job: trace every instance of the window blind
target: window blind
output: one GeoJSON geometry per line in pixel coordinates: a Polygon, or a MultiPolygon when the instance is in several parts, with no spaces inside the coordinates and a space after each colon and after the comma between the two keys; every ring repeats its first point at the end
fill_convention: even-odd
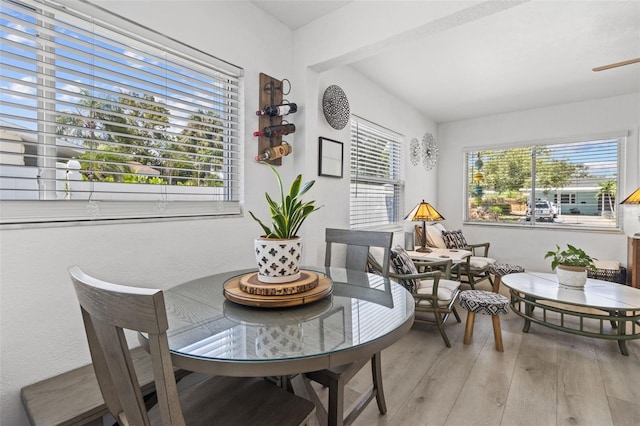
{"type": "Polygon", "coordinates": [[[354,117],[351,122],[351,140],[350,157],[351,173],[350,196],[350,225],[352,229],[388,224],[397,222],[401,219],[400,212],[403,201],[404,182],[401,177],[401,150],[403,137],[396,133],[376,125],[358,117],[354,117]]]}
{"type": "Polygon", "coordinates": [[[619,228],[619,219],[617,209],[618,190],[624,135],[567,142],[531,144],[498,149],[468,150],[466,154],[467,204],[467,220],[478,222],[501,222],[532,226],[539,225],[600,228],[619,228]]]}
{"type": "Polygon", "coordinates": [[[2,40],[0,111],[0,199],[3,203],[2,223],[214,215],[239,213],[241,81],[242,69],[97,9],[100,19],[83,12],[74,11],[50,1],[2,1],[0,28],[2,40]]]}

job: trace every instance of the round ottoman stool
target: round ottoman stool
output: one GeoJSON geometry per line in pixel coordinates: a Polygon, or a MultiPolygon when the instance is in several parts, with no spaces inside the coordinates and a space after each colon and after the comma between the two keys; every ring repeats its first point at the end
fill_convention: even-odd
{"type": "Polygon", "coordinates": [[[492,319],[495,345],[497,351],[503,352],[503,347],[499,315],[508,313],[509,299],[504,296],[490,291],[474,290],[465,290],[460,293],[459,298],[461,307],[468,311],[464,338],[464,344],[469,345],[473,332],[475,313],[491,315],[492,319]]]}
{"type": "Polygon", "coordinates": [[[494,279],[492,288],[495,293],[498,293],[501,281],[501,277],[512,273],[516,273],[525,272],[525,269],[521,266],[515,264],[499,263],[494,263],[489,266],[489,273],[494,275],[494,279]]]}

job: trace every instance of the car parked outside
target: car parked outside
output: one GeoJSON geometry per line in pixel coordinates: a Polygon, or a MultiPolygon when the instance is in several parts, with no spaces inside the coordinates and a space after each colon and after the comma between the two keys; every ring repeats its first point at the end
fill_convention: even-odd
{"type": "MultiPolygon", "coordinates": [[[[537,199],[535,203],[535,213],[536,221],[545,221],[552,222],[557,216],[557,209],[554,204],[547,200],[541,199],[537,199]]],[[[531,207],[528,203],[526,213],[526,219],[528,222],[531,218],[531,207]]]]}

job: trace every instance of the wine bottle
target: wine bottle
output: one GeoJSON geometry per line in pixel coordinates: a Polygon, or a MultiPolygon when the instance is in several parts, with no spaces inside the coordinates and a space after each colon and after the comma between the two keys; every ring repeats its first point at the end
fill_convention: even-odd
{"type": "Polygon", "coordinates": [[[255,157],[255,160],[258,161],[273,160],[287,155],[291,153],[292,149],[291,145],[284,141],[283,141],[281,145],[272,147],[266,149],[259,155],[255,157]]]}
{"type": "Polygon", "coordinates": [[[259,136],[272,137],[290,134],[295,132],[295,125],[290,123],[286,123],[288,124],[283,124],[265,127],[262,131],[257,131],[252,134],[255,136],[259,136]]]}
{"type": "Polygon", "coordinates": [[[297,112],[297,103],[284,103],[286,104],[275,105],[271,105],[265,106],[262,110],[256,111],[256,115],[260,116],[264,115],[269,116],[284,116],[293,113],[297,112]]]}

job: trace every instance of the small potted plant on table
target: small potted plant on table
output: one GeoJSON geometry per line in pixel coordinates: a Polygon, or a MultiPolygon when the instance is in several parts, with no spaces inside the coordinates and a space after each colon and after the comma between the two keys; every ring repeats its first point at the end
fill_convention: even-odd
{"type": "Polygon", "coordinates": [[[568,288],[583,289],[586,282],[587,276],[587,269],[596,269],[593,261],[598,259],[593,258],[587,254],[583,250],[569,244],[567,244],[567,249],[562,249],[556,244],[557,250],[547,252],[544,258],[552,258],[551,267],[556,270],[559,284],[568,288]]]}
{"type": "Polygon", "coordinates": [[[295,281],[300,278],[299,262],[301,257],[302,247],[302,239],[297,234],[302,224],[308,216],[320,208],[314,206],[315,200],[304,202],[300,199],[314,184],[315,180],[302,184],[302,175],[298,175],[292,183],[287,194],[285,194],[281,177],[276,168],[267,163],[262,163],[268,165],[276,177],[280,191],[280,203],[274,201],[269,194],[265,192],[265,196],[271,215],[271,227],[267,226],[250,211],[252,218],[257,221],[266,233],[260,237],[256,238],[254,246],[258,265],[258,280],[267,283],[285,283],[295,281]]]}

